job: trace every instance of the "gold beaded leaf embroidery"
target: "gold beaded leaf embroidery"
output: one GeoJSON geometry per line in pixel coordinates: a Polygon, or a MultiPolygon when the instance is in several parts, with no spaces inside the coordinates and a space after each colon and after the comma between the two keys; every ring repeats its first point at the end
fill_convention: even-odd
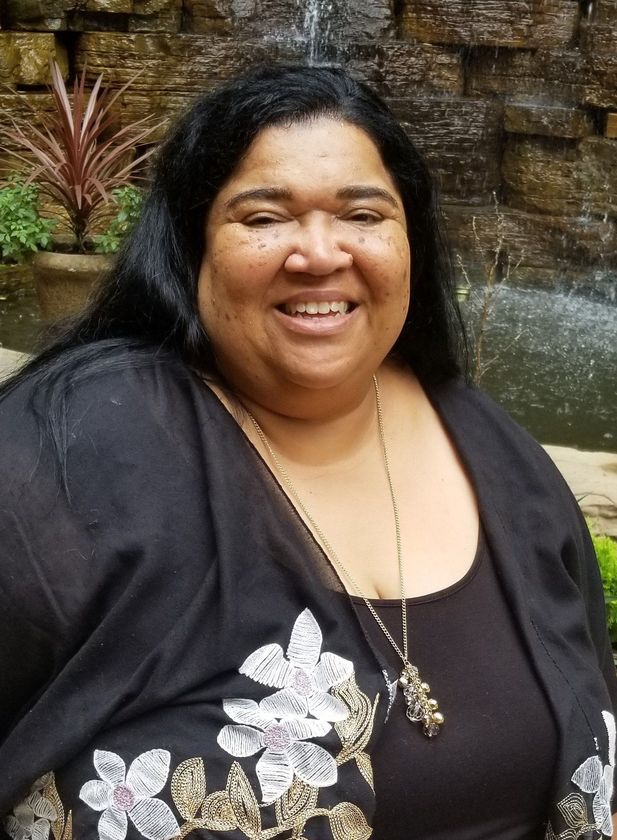
{"type": "MultiPolygon", "coordinates": [[[[318,807],[320,789],[312,786],[295,777],[291,786],[273,803],[276,825],[270,828],[262,828],[261,812],[257,797],[241,765],[236,760],[231,764],[225,790],[208,794],[205,767],[202,759],[194,758],[182,763],[173,774],[171,788],[174,805],[185,821],[180,827],[180,838],[199,828],[222,832],[234,830],[239,831],[250,840],[269,840],[284,835],[301,840],[307,822],[316,817],[327,817],[334,840],[368,840],[372,831],[362,811],[352,803],[342,802],[329,809],[318,807]]],[[[372,733],[379,695],[372,704],[369,699],[358,687],[353,675],[332,691],[349,709],[349,716],[335,727],[342,746],[335,760],[339,766],[353,760],[372,790],[372,771],[370,758],[365,749],[372,733]]]]}
{"type": "MultiPolygon", "coordinates": [[[[291,840],[302,840],[306,824],[316,817],[328,818],[333,840],[369,840],[372,830],[360,808],[349,802],[340,802],[331,808],[319,807],[320,788],[311,786],[295,776],[291,785],[273,804],[276,824],[268,829],[262,826],[262,812],[251,784],[239,762],[234,761],[229,769],[225,789],[208,793],[205,762],[196,756],[183,762],[174,771],[170,783],[171,797],[176,810],[181,818],[179,832],[175,840],[181,840],[200,828],[218,832],[239,831],[249,840],[273,840],[283,835],[291,840]]],[[[373,778],[370,758],[365,750],[372,733],[379,694],[373,702],[359,689],[353,675],[332,690],[347,707],[350,714],[334,727],[342,745],[335,759],[337,766],[353,761],[372,790],[373,778]]],[[[66,813],[57,791],[54,774],[50,772],[40,793],[53,808],[57,818],[50,824],[54,840],[73,840],[72,811],[66,813]]]]}

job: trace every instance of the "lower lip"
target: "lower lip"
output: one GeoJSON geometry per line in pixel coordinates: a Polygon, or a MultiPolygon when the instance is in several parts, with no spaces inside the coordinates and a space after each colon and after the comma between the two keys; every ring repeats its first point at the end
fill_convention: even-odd
{"type": "Polygon", "coordinates": [[[292,316],[286,314],[275,308],[274,311],[275,315],[286,328],[293,332],[305,335],[333,335],[345,330],[354,318],[359,309],[358,305],[352,310],[345,314],[303,317],[302,315],[292,316]]]}

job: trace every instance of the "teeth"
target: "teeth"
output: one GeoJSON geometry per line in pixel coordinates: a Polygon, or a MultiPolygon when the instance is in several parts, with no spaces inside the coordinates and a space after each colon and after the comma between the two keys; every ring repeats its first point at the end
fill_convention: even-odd
{"type": "Polygon", "coordinates": [[[305,313],[309,315],[327,315],[331,313],[337,314],[346,314],[349,309],[349,302],[345,301],[334,301],[330,302],[322,301],[317,302],[311,301],[306,302],[292,303],[285,304],[285,310],[286,314],[291,315],[301,314],[305,313]]]}

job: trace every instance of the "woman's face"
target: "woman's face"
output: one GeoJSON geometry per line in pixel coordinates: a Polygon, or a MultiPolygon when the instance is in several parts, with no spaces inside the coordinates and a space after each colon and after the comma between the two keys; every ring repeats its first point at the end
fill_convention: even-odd
{"type": "Polygon", "coordinates": [[[206,225],[206,249],[199,276],[198,301],[200,316],[213,345],[220,372],[239,393],[251,397],[281,388],[337,388],[352,382],[365,385],[391,349],[404,324],[409,302],[410,278],[410,252],[402,200],[372,140],[360,129],[343,121],[323,118],[283,127],[271,127],[260,133],[213,203],[206,225]]]}

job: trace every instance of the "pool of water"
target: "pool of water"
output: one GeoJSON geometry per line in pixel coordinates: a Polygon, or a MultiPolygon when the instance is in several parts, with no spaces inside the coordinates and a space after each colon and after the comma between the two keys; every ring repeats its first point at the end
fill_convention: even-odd
{"type": "MultiPolygon", "coordinates": [[[[482,386],[527,429],[542,442],[593,450],[617,451],[617,304],[578,294],[536,289],[523,289],[501,286],[497,288],[485,335],[484,360],[489,363],[481,382],[482,386]]],[[[27,352],[32,350],[42,328],[36,295],[29,270],[0,272],[0,346],[27,352]]],[[[476,326],[482,303],[482,288],[474,287],[464,309],[470,327],[476,326]]]]}
{"type": "MultiPolygon", "coordinates": [[[[489,366],[481,381],[482,386],[525,427],[542,442],[593,450],[617,451],[617,305],[609,300],[597,300],[579,294],[537,289],[518,289],[502,286],[497,289],[486,333],[486,344],[483,355],[489,366]]],[[[466,314],[471,327],[477,324],[482,301],[482,289],[473,289],[466,314]]]]}
{"type": "Polygon", "coordinates": [[[41,332],[42,328],[40,312],[30,270],[21,267],[7,269],[0,268],[0,347],[27,352],[31,352],[41,332]]]}

